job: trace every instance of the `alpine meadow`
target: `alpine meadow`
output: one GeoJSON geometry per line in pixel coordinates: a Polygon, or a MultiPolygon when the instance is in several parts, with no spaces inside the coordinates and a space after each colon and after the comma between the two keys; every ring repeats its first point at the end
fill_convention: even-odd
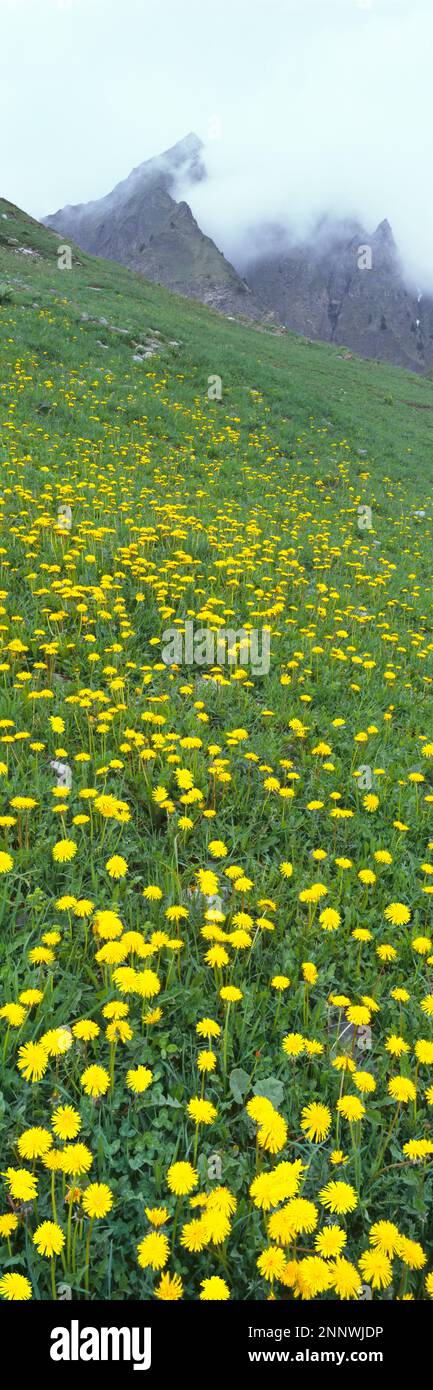
{"type": "Polygon", "coordinates": [[[0,1293],[6,1299],[75,1300],[427,1300],[433,1296],[433,1020],[432,445],[432,377],[355,356],[343,346],[308,341],[270,323],[231,319],[72,246],[71,264],[63,266],[58,235],[3,200],[0,204],[1,501],[0,822],[2,1031],[0,1293]],[[199,651],[182,643],[169,661],[163,649],[186,631],[207,636],[199,651]],[[253,639],[267,661],[250,661],[253,639]]]}

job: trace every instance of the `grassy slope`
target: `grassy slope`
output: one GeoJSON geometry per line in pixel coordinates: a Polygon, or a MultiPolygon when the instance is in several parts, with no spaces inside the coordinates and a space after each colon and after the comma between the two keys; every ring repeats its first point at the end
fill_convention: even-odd
{"type": "MultiPolygon", "coordinates": [[[[152,804],[148,786],[135,767],[106,773],[107,789],[126,798],[134,813],[118,842],[131,867],[120,900],[124,922],[143,928],[142,887],[160,881],[167,902],[186,901],[197,865],[208,865],[209,827],[254,880],[254,900],[271,896],[278,902],[280,931],[261,935],[247,983],[246,1030],[237,1025],[228,1065],[286,1081],[289,1064],[279,1049],[282,1030],[302,1026],[301,960],[316,959],[321,972],[308,1034],[327,1040],[325,1001],[330,988],[379,994],[384,1011],[375,1066],[384,1078],[366,1137],[365,1173],[390,1120],[384,1033],[398,1027],[372,947],[360,978],[349,933],[360,921],[382,933],[385,903],[409,901],[420,930],[427,931],[429,899],[422,895],[419,865],[428,855],[428,813],[406,774],[427,767],[418,739],[431,729],[431,432],[433,384],[415,375],[341,354],[334,348],[229,321],[77,250],[71,272],[56,269],[57,237],[0,201],[0,265],[1,455],[5,521],[2,540],[5,645],[18,633],[28,649],[17,663],[25,674],[42,658],[49,669],[21,685],[6,651],[1,714],[45,744],[41,758],[14,744],[6,798],[33,790],[40,803],[29,846],[15,828],[4,841],[17,869],[2,908],[6,997],[13,1000],[29,982],[28,950],[57,919],[54,903],[59,891],[92,897],[99,908],[111,905],[104,860],[117,835],[55,872],[45,844],[54,842],[48,758],[63,741],[69,757],[91,749],[92,773],[84,765],[84,785],[118,754],[127,726],[148,730],[140,714],[162,709],[171,728],[224,746],[227,730],[243,726],[260,763],[284,777],[278,760],[290,758],[301,779],[292,809],[263,789],[263,776],[228,745],[234,779],[213,823],[201,819],[193,805],[194,834],[178,836],[152,804]],[[196,672],[152,672],[151,705],[146,682],[166,623],[204,606],[210,592],[240,621],[270,622],[274,630],[270,676],[249,686],[237,681],[219,691],[198,681],[196,672]],[[315,931],[305,939],[297,892],[319,876],[335,901],[334,852],[370,867],[376,846],[391,850],[395,863],[371,900],[355,879],[343,893],[346,940],[315,931]],[[127,707],[106,735],[63,696],[96,687],[127,707]],[[386,770],[378,814],[368,816],[352,777],[358,759],[386,770]],[[278,969],[293,978],[294,1017],[283,1014],[274,1037],[269,978],[278,969]],[[307,804],[332,790],[354,811],[354,821],[338,823],[310,816],[307,804]],[[110,623],[92,589],[105,573],[113,576],[126,612],[110,623]],[[100,664],[90,665],[77,603],[85,596],[100,664]],[[54,530],[58,504],[71,500],[74,526],[67,546],[54,530]],[[145,363],[134,363],[133,351],[157,329],[162,352],[145,363]],[[320,737],[332,742],[334,771],[322,771],[311,750],[320,737]],[[223,378],[222,404],[207,401],[207,379],[216,372],[223,378]],[[358,504],[373,508],[373,531],[357,529],[358,504]],[[55,692],[51,703],[26,698],[38,681],[55,692]],[[55,588],[69,573],[82,592],[69,598],[55,588]],[[284,885],[277,867],[287,857],[296,865],[293,880],[284,885]],[[39,254],[28,258],[4,242],[10,235],[39,254]],[[298,740],[288,721],[306,717],[307,740],[298,740]],[[67,721],[60,738],[47,725],[52,712],[67,721]],[[311,849],[325,847],[330,865],[311,863],[311,849]],[[117,693],[105,664],[116,666],[124,684],[117,693]],[[145,584],[148,563],[157,565],[157,586],[145,584]],[[360,747],[353,737],[369,727],[377,729],[360,747]],[[209,723],[201,722],[196,700],[203,699],[209,723]],[[359,620],[359,604],[365,604],[373,620],[359,620]],[[227,577],[218,566],[222,555],[230,556],[227,577]],[[346,727],[336,732],[331,721],[341,715],[346,727]]],[[[195,1022],[204,1008],[209,1014],[219,1007],[200,938],[185,961],[185,992],[170,981],[166,1026],[152,1034],[144,1058],[154,1069],[159,1089],[150,1132],[127,1115],[122,1090],[100,1124],[90,1102],[82,1101],[83,1133],[97,1152],[97,1173],[112,1185],[119,1203],[113,1233],[117,1255],[113,1272],[101,1234],[93,1291],[104,1297],[153,1287],[138,1274],[134,1250],[143,1229],[142,1202],[167,1197],[163,1174],[172,1156],[192,1156],[191,1124],[185,1117],[185,1100],[194,1092],[195,1022]]],[[[240,1249],[233,1293],[264,1297],[255,1264],[263,1240],[255,1214],[246,1245],[247,1193],[255,1162],[251,1128],[219,1079],[207,1091],[218,1103],[221,1125],[199,1146],[204,1155],[217,1146],[224,1154],[224,1179],[238,1194],[240,1249]]],[[[48,989],[38,1025],[23,1034],[26,1040],[53,1026],[96,1014],[102,1002],[94,973],[75,941],[72,955],[61,946],[52,1000],[48,989]]],[[[368,1218],[406,1214],[405,1229],[432,1249],[426,1208],[410,1172],[378,1186],[353,1219],[350,1258],[355,1259],[367,1243],[368,1218]]],[[[333,1097],[337,1080],[327,1055],[322,1074],[310,1067],[279,1103],[291,1129],[289,1156],[311,1157],[308,1196],[333,1174],[320,1150],[312,1154],[299,1129],[299,1110],[307,1099],[333,1097]]],[[[33,1122],[29,1087],[18,1077],[13,1036],[4,1089],[10,1108],[8,1163],[20,1128],[43,1118],[53,1092],[53,1076],[42,1084],[33,1122]]],[[[428,969],[413,959],[408,933],[394,978],[422,998],[428,969]]],[[[176,1262],[192,1298],[215,1263],[205,1251],[198,1268],[180,1251],[176,1262]]],[[[48,1274],[30,1249],[27,1267],[39,1296],[49,1296],[48,1274]]],[[[78,1104],[80,1063],[59,1082],[59,1095],[78,1104]]],[[[211,804],[205,759],[183,755],[211,804]]],[[[429,1132],[428,1109],[423,1101],[415,1132],[403,1115],[403,1138],[429,1132]]],[[[169,786],[172,770],[163,753],[150,781],[169,786]]],[[[133,1064],[142,1059],[140,1039],[132,1045],[133,1064]]],[[[431,1024],[422,1018],[421,1036],[430,1037],[431,1024]]],[[[358,1178],[351,1163],[343,1176],[358,1178]]]]}
{"type": "MultiPolygon", "coordinates": [[[[187,392],[205,387],[209,372],[223,373],[226,407],[243,407],[242,431],[249,431],[257,423],[257,409],[243,394],[257,383],[262,391],[272,389],[274,439],[286,451],[310,416],[328,423],[337,436],[341,431],[353,447],[367,449],[369,457],[381,469],[392,465],[393,478],[405,477],[408,447],[416,455],[427,449],[431,436],[430,412],[433,408],[433,383],[414,374],[355,357],[342,360],[343,349],[315,343],[297,336],[232,324],[223,317],[154,286],[115,264],[98,261],[77,249],[72,280],[56,271],[57,237],[0,198],[0,213],[6,212],[9,220],[0,226],[0,272],[2,280],[20,282],[14,290],[15,303],[23,309],[40,296],[41,307],[50,307],[55,317],[52,336],[63,331],[60,319],[63,305],[66,319],[72,327],[82,312],[108,319],[111,324],[129,329],[131,339],[138,339],[152,326],[169,339],[181,334],[183,349],[180,366],[187,379],[187,392]],[[17,236],[20,245],[40,252],[37,263],[4,246],[4,237],[17,236]],[[89,287],[95,284],[102,290],[99,294],[89,287]]],[[[42,340],[49,326],[30,315],[33,334],[28,329],[28,318],[20,316],[24,345],[49,353],[49,343],[42,340]]],[[[102,364],[130,376],[131,366],[127,343],[104,336],[112,351],[102,364]]],[[[96,338],[105,339],[96,324],[80,330],[80,345],[87,348],[90,362],[101,365],[101,350],[94,347],[96,338]]],[[[414,488],[427,477],[418,461],[414,488]]]]}

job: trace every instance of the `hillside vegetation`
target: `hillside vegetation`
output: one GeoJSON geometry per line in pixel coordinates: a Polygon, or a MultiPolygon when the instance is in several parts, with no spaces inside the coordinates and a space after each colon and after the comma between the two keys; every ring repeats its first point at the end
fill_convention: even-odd
{"type": "Polygon", "coordinates": [[[432,461],[433,382],[305,339],[227,319],[74,248],[71,269],[59,270],[58,237],[3,200],[0,205],[1,501],[0,821],[2,1034],[0,1292],[7,1298],[51,1299],[65,1282],[75,1298],[249,1299],[284,1298],[427,1298],[433,1291],[432,1187],[433,1007],[432,461]],[[215,635],[221,627],[270,634],[270,670],[257,675],[242,639],[237,662],[167,665],[162,658],[168,628],[182,631],[186,621],[215,635]]]}

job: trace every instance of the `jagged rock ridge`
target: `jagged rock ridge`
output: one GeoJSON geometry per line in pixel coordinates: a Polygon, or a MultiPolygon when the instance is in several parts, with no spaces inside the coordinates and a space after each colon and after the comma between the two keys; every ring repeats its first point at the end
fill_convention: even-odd
{"type": "Polygon", "coordinates": [[[282,228],[259,229],[259,236],[251,238],[253,244],[260,239],[264,247],[247,267],[248,281],[264,308],[278,310],[279,317],[288,328],[312,338],[344,345],[358,354],[401,365],[416,371],[425,371],[433,366],[433,301],[408,287],[390,225],[385,218],[371,235],[359,223],[345,221],[333,222],[324,217],[304,244],[291,243],[282,228]]]}

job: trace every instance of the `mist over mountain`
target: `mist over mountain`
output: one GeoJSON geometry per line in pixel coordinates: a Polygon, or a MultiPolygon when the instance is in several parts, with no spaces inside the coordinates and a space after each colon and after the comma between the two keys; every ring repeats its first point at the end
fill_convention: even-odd
{"type": "Polygon", "coordinates": [[[288,227],[296,240],[303,241],[325,211],[334,220],[353,218],[372,231],[386,217],[390,222],[409,281],[433,293],[433,200],[429,173],[431,161],[433,17],[432,0],[317,0],[268,0],[251,8],[251,0],[220,0],[217,9],[203,7],[202,0],[184,0],[180,23],[178,0],[121,0],[21,0],[1,0],[4,13],[0,51],[0,106],[7,135],[2,152],[3,193],[38,218],[47,210],[100,198],[134,166],[173,145],[183,133],[195,129],[204,142],[208,180],[174,194],[176,201],[187,201],[200,228],[242,272],[251,229],[269,221],[288,227]]]}
{"type": "Polygon", "coordinates": [[[283,227],[259,228],[251,238],[251,251],[247,266],[248,282],[264,308],[274,309],[287,327],[310,338],[333,342],[361,355],[401,365],[416,371],[431,370],[433,359],[433,301],[408,284],[390,224],[386,218],[371,233],[360,223],[351,219],[337,221],[324,215],[304,241],[295,240],[283,227]]]}
{"type": "Polygon", "coordinates": [[[423,372],[433,369],[433,300],[410,281],[386,216],[372,232],[355,216],[337,217],[324,208],[314,222],[303,225],[267,217],[245,226],[239,239],[230,237],[230,216],[226,238],[222,229],[221,248],[202,229],[194,214],[206,195],[209,205],[218,195],[218,183],[207,163],[207,149],[197,135],[192,132],[164,152],[138,165],[105,196],[84,204],[68,205],[43,219],[47,225],[91,253],[114,260],[186,296],[196,298],[230,316],[271,322],[314,339],[333,342],[361,355],[376,358],[423,372]],[[182,196],[188,190],[190,203],[182,196]]]}

